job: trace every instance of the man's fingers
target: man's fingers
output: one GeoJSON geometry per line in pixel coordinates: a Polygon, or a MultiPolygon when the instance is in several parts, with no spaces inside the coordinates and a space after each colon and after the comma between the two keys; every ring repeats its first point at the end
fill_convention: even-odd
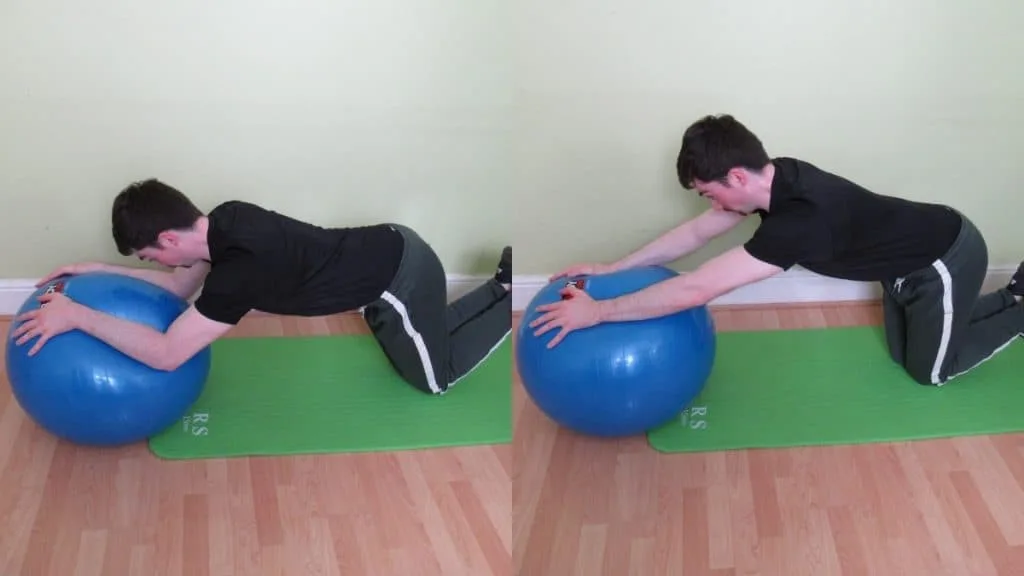
{"type": "Polygon", "coordinates": [[[529,327],[533,328],[550,321],[557,317],[557,311],[550,311],[541,315],[530,323],[529,327]]]}
{"type": "Polygon", "coordinates": [[[59,269],[54,271],[53,271],[44,277],[36,283],[36,287],[40,287],[45,284],[59,277],[68,274],[64,269],[59,269]]]}
{"type": "Polygon", "coordinates": [[[563,305],[560,301],[546,304],[539,305],[534,309],[538,312],[548,312],[556,310],[563,305]]]}
{"type": "Polygon", "coordinates": [[[29,356],[33,356],[39,351],[49,338],[49,335],[42,334],[39,338],[34,346],[30,350],[28,354],[29,356]]]}
{"type": "Polygon", "coordinates": [[[549,331],[558,327],[561,325],[559,320],[555,319],[552,319],[538,329],[534,331],[534,336],[541,336],[549,331]]]}
{"type": "Polygon", "coordinates": [[[554,347],[563,340],[566,334],[572,330],[563,327],[548,344],[546,348],[550,349],[554,347]]]}
{"type": "Polygon", "coordinates": [[[12,332],[11,336],[16,339],[27,330],[31,327],[28,323],[22,323],[12,332]]]}
{"type": "Polygon", "coordinates": [[[591,268],[587,266],[573,266],[557,273],[556,273],[549,278],[549,281],[553,281],[562,278],[587,275],[591,273],[591,268]]]}
{"type": "MultiPolygon", "coordinates": [[[[22,333],[18,339],[16,340],[16,344],[20,346],[38,336],[40,332],[37,326],[33,325],[27,329],[22,331],[22,333]]],[[[25,329],[25,326],[21,327],[25,329]]]]}
{"type": "Polygon", "coordinates": [[[562,289],[560,292],[560,295],[566,298],[572,298],[583,292],[579,288],[572,284],[570,284],[562,289]]]}
{"type": "Polygon", "coordinates": [[[558,272],[551,276],[550,280],[556,280],[562,278],[568,277],[572,275],[576,269],[576,267],[569,267],[558,272]]]}
{"type": "Polygon", "coordinates": [[[13,332],[11,336],[16,338],[32,330],[38,329],[38,322],[31,320],[29,320],[19,325],[13,332]]]}
{"type": "Polygon", "coordinates": [[[27,312],[15,318],[15,322],[27,322],[33,319],[37,316],[41,309],[36,309],[27,312]]]}

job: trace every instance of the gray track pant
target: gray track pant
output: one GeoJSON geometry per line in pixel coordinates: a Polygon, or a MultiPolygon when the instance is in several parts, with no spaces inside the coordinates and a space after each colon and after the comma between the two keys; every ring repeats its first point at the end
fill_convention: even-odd
{"type": "Polygon", "coordinates": [[[392,365],[402,378],[415,387],[427,393],[440,394],[474,369],[494,351],[511,332],[511,293],[492,278],[449,305],[447,298],[447,279],[442,264],[434,251],[416,232],[405,226],[393,224],[406,240],[399,269],[389,288],[375,301],[364,308],[363,315],[375,337],[392,365]]]}
{"type": "Polygon", "coordinates": [[[900,278],[882,283],[885,330],[890,354],[919,384],[940,385],[966,372],[995,355],[1024,332],[1024,308],[1006,288],[978,296],[988,268],[988,254],[985,240],[971,221],[964,216],[960,234],[945,255],[927,267],[900,278]]]}

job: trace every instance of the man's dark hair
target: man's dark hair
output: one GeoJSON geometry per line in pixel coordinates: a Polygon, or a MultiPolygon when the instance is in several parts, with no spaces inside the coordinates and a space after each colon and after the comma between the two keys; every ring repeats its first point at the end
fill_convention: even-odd
{"type": "Polygon", "coordinates": [[[168,230],[183,230],[191,228],[202,214],[192,201],[180,191],[156,179],[149,179],[133,183],[120,192],[113,201],[112,214],[112,227],[113,237],[118,250],[123,255],[129,255],[133,252],[147,247],[156,246],[159,234],[168,230]]]}
{"type": "Polygon", "coordinates": [[[758,137],[732,116],[727,115],[708,115],[698,120],[688,127],[684,133],[676,167],[679,181],[684,188],[692,190],[695,179],[707,182],[718,181],[724,183],[729,170],[739,167],[759,171],[771,161],[758,137]]]}

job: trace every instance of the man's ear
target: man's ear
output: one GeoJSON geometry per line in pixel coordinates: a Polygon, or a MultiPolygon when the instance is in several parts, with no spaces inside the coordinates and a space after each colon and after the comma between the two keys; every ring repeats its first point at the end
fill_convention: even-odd
{"type": "Polygon", "coordinates": [[[726,177],[727,179],[727,186],[732,187],[743,187],[748,183],[749,175],[743,168],[736,167],[729,170],[726,177]]]}
{"type": "Polygon", "coordinates": [[[158,234],[157,241],[158,245],[162,248],[166,248],[180,245],[181,238],[178,233],[172,230],[167,230],[158,234]]]}

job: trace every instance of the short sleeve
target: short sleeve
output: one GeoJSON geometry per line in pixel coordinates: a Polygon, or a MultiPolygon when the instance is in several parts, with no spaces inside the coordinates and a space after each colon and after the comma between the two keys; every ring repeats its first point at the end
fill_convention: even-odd
{"type": "Polygon", "coordinates": [[[802,262],[817,261],[829,257],[828,253],[831,242],[820,221],[809,214],[794,212],[775,215],[770,214],[766,215],[752,237],[744,245],[749,254],[758,260],[781,267],[785,271],[802,262]]]}
{"type": "Polygon", "coordinates": [[[199,295],[194,304],[198,312],[209,319],[226,324],[236,325],[252,308],[251,300],[246,289],[247,272],[244,261],[232,261],[214,266],[208,274],[199,295]]]}

